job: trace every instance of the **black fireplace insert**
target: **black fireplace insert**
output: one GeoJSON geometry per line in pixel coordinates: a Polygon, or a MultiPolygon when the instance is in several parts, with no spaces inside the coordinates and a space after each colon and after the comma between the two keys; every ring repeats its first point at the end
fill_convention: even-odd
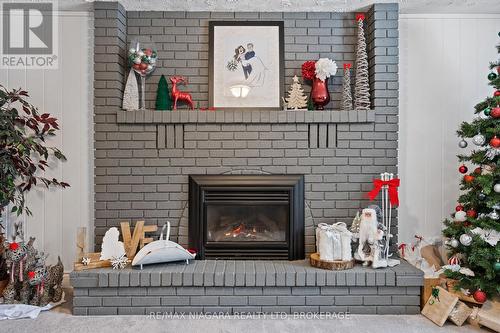
{"type": "Polygon", "coordinates": [[[304,258],[304,180],[302,175],[191,175],[189,179],[189,246],[198,252],[198,258],[243,259],[284,259],[295,260],[304,258]]]}

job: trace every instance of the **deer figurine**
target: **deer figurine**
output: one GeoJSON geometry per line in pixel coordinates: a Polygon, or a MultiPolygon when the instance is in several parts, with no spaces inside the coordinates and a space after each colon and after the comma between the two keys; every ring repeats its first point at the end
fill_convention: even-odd
{"type": "Polygon", "coordinates": [[[188,82],[187,81],[184,77],[180,76],[171,76],[170,80],[172,84],[172,89],[171,96],[174,102],[173,109],[174,110],[178,109],[177,108],[177,101],[183,101],[187,103],[190,107],[191,110],[194,110],[194,106],[191,94],[187,92],[183,92],[179,90],[178,89],[176,85],[177,85],[177,83],[181,84],[185,84],[188,82]]]}

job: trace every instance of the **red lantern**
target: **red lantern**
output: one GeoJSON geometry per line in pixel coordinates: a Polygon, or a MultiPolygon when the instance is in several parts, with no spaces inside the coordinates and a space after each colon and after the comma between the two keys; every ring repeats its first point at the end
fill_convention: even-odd
{"type": "Polygon", "coordinates": [[[492,108],[490,114],[491,117],[494,118],[500,118],[500,107],[497,106],[497,107],[492,108]]]}
{"type": "Polygon", "coordinates": [[[473,209],[469,209],[466,213],[467,216],[471,218],[473,218],[477,217],[477,212],[473,209]]]}
{"type": "Polygon", "coordinates": [[[463,211],[464,209],[464,207],[463,206],[459,204],[459,205],[456,206],[455,209],[458,213],[458,211],[463,211]]]}
{"type": "Polygon", "coordinates": [[[489,143],[491,147],[495,148],[499,148],[500,146],[500,138],[499,138],[495,135],[490,141],[489,143]]]}
{"type": "Polygon", "coordinates": [[[479,289],[473,293],[473,299],[480,303],[484,303],[487,299],[487,297],[486,293],[479,289]]]}
{"type": "Polygon", "coordinates": [[[461,165],[458,170],[459,170],[459,172],[463,174],[467,173],[468,169],[465,165],[461,165]]]}

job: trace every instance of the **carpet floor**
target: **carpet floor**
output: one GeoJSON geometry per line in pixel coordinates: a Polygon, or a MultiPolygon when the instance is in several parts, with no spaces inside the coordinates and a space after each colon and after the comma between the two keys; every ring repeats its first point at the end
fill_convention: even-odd
{"type": "Polygon", "coordinates": [[[466,333],[471,332],[489,332],[469,325],[459,327],[447,322],[444,327],[438,327],[421,315],[353,315],[347,319],[276,319],[268,318],[252,319],[230,318],[209,319],[169,318],[161,319],[149,318],[145,316],[102,316],[76,317],[66,313],[51,311],[42,314],[35,320],[25,319],[4,321],[0,322],[0,332],[90,332],[94,333],[157,332],[183,332],[224,333],[247,332],[252,333],[270,332],[274,333],[283,332],[326,332],[387,333],[397,332],[406,333],[425,333],[448,332],[466,333]]]}

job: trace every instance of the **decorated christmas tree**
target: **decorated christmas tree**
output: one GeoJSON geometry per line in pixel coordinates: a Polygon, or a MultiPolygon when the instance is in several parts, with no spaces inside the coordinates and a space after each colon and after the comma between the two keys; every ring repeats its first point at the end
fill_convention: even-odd
{"type": "MultiPolygon", "coordinates": [[[[499,218],[500,208],[500,92],[500,61],[489,64],[491,71],[488,76],[489,83],[493,88],[492,96],[479,103],[475,107],[476,118],[471,122],[463,122],[457,132],[461,140],[458,145],[462,148],[469,146],[466,139],[470,138],[474,147],[470,154],[462,154],[458,156],[460,163],[459,172],[464,174],[461,184],[462,195],[458,199],[458,204],[452,220],[446,220],[443,234],[448,238],[446,243],[450,253],[450,258],[444,272],[447,277],[458,280],[458,288],[465,292],[469,291],[478,302],[484,302],[487,297],[491,297],[500,293],[500,222],[499,218]]],[[[500,54],[500,44],[496,47],[500,54]]]]}
{"type": "Polygon", "coordinates": [[[156,106],[156,110],[171,110],[172,108],[172,102],[171,97],[166,79],[164,75],[162,75],[159,81],[157,91],[156,106]]]}
{"type": "Polygon", "coordinates": [[[305,109],[307,106],[307,102],[308,98],[306,96],[297,76],[295,75],[293,78],[293,82],[289,91],[288,96],[285,100],[287,104],[287,108],[296,110],[299,109],[305,109]]]}

